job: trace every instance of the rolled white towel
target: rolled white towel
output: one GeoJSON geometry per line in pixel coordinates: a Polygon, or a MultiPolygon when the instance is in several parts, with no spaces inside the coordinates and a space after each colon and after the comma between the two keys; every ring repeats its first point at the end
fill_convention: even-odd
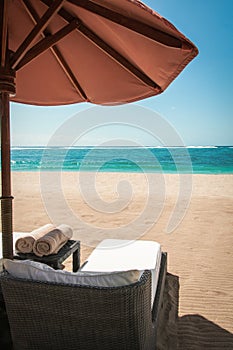
{"type": "Polygon", "coordinates": [[[34,242],[33,249],[34,254],[41,257],[42,256],[46,255],[55,254],[61,249],[63,245],[65,245],[68,240],[72,238],[73,232],[72,228],[68,225],[62,224],[51,231],[49,232],[45,235],[34,242]]]}

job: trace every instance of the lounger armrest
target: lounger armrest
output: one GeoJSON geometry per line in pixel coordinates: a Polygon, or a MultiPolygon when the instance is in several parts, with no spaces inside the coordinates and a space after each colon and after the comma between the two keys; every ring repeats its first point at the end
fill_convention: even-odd
{"type": "Polygon", "coordinates": [[[160,310],[162,306],[163,302],[164,293],[165,283],[167,271],[167,253],[162,252],[161,260],[159,276],[156,293],[155,296],[152,311],[152,322],[156,324],[157,324],[160,310]]]}

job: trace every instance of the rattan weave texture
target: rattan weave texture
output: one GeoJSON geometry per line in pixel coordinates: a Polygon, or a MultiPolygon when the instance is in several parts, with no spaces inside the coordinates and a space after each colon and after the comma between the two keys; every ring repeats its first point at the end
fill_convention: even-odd
{"type": "MultiPolygon", "coordinates": [[[[50,283],[25,280],[10,277],[6,272],[1,277],[1,285],[11,329],[12,338],[15,350],[67,350],[140,350],[156,349],[156,332],[158,317],[153,317],[160,312],[155,309],[151,312],[151,271],[144,271],[139,282],[123,287],[107,288],[50,283]]],[[[154,307],[162,307],[162,303],[158,299],[162,299],[164,279],[166,275],[166,256],[163,255],[160,277],[154,307]]]]}

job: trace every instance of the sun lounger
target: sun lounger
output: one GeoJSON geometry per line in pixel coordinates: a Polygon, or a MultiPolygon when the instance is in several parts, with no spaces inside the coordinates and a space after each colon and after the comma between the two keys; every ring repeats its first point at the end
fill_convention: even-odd
{"type": "Polygon", "coordinates": [[[167,262],[166,254],[162,253],[160,263],[155,296],[151,310],[151,304],[152,272],[148,269],[142,271],[140,279],[132,284],[115,287],[106,287],[68,284],[30,280],[10,276],[6,271],[1,276],[1,285],[11,329],[13,343],[15,348],[20,350],[47,349],[51,350],[56,349],[105,350],[135,350],[139,349],[148,350],[156,349],[158,323],[163,322],[164,283],[166,278],[167,262]]]}

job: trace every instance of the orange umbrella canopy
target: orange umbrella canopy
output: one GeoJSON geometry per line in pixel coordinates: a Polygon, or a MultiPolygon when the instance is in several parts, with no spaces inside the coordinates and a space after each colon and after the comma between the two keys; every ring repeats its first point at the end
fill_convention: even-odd
{"type": "Polygon", "coordinates": [[[10,60],[12,68],[16,71],[16,96],[11,100],[23,103],[41,105],[53,105],[66,104],[87,101],[97,104],[107,104],[122,103],[134,101],[161,93],[176,77],[189,62],[196,56],[198,51],[194,45],[170,23],[158,14],[137,0],[97,0],[93,1],[81,0],[16,0],[9,0],[7,25],[9,33],[9,49],[13,52],[10,60]]]}
{"type": "Polygon", "coordinates": [[[9,101],[38,105],[56,105],[76,103],[85,101],[97,104],[111,105],[136,101],[162,93],[192,59],[197,55],[198,51],[194,44],[190,41],[169,22],[144,4],[137,0],[0,0],[0,37],[1,43],[0,50],[0,97],[1,131],[2,185],[2,219],[3,253],[4,257],[13,257],[12,240],[12,203],[10,173],[10,142],[9,101]]]}

